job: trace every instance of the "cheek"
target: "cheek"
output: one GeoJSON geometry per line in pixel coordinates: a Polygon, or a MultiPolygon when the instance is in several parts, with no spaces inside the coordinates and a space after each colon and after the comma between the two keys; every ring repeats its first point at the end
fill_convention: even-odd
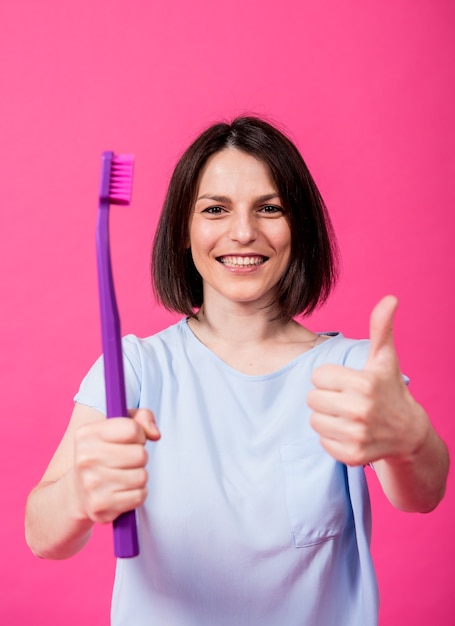
{"type": "Polygon", "coordinates": [[[206,238],[199,228],[197,229],[190,229],[189,234],[189,249],[195,266],[199,273],[203,272],[206,256],[207,258],[207,246],[205,242],[206,238]]]}
{"type": "Polygon", "coordinates": [[[290,254],[291,246],[291,233],[288,225],[286,222],[278,231],[276,230],[270,234],[270,239],[276,250],[290,254]]]}
{"type": "Polygon", "coordinates": [[[215,238],[213,231],[210,224],[199,224],[196,226],[190,226],[189,233],[189,239],[188,244],[196,255],[200,251],[205,251],[209,249],[213,245],[215,238]]]}
{"type": "Polygon", "coordinates": [[[291,250],[292,250],[290,230],[284,230],[281,234],[275,241],[275,248],[281,258],[280,264],[283,271],[286,271],[290,264],[292,255],[291,250]]]}

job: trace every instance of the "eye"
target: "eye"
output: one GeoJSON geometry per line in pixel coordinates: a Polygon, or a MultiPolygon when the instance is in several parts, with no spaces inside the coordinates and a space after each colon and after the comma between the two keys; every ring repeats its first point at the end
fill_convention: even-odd
{"type": "Polygon", "coordinates": [[[216,216],[220,215],[225,212],[225,208],[224,210],[223,207],[217,206],[210,206],[212,207],[208,207],[201,212],[210,215],[216,216]]]}
{"type": "Polygon", "coordinates": [[[260,207],[259,211],[264,214],[269,215],[281,215],[284,213],[284,209],[281,207],[274,205],[265,205],[261,207],[260,207]]]}

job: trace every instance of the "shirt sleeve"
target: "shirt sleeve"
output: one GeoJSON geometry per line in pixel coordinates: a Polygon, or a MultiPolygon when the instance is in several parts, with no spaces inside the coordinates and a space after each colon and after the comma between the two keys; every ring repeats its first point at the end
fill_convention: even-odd
{"type": "Polygon", "coordinates": [[[367,361],[370,345],[370,340],[358,340],[353,342],[350,348],[346,353],[344,359],[343,365],[355,369],[359,370],[364,368],[367,361]]]}
{"type": "MultiPolygon", "coordinates": [[[[370,347],[370,340],[357,340],[353,345],[347,353],[345,357],[345,361],[343,364],[354,369],[358,369],[359,370],[364,368],[367,361],[370,347]]],[[[403,380],[408,386],[411,380],[406,375],[402,373],[403,380]]]]}
{"type": "MultiPolygon", "coordinates": [[[[138,408],[140,395],[141,382],[140,369],[140,359],[136,337],[129,335],[122,340],[126,398],[126,402],[129,409],[138,408]]],[[[74,401],[91,407],[106,415],[106,403],[104,369],[104,359],[101,355],[88,372],[82,381],[79,390],[75,396],[74,401]]]]}

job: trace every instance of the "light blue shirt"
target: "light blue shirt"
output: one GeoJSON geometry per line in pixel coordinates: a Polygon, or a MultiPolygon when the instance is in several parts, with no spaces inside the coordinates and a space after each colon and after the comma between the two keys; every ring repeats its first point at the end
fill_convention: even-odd
{"type": "MultiPolygon", "coordinates": [[[[310,411],[306,403],[313,368],[328,362],[360,369],[365,363],[369,342],[346,339],[340,333],[303,354],[278,371],[268,375],[252,376],[237,372],[204,346],[183,321],[145,340],[130,335],[123,340],[128,407],[147,407],[154,412],[163,438],[158,442],[148,442],[149,497],[137,513],[141,554],[135,559],[118,560],[112,605],[113,626],[372,626],[377,624],[378,596],[376,580],[369,549],[371,527],[369,500],[363,468],[348,468],[332,459],[323,449],[309,423],[310,411]]],[[[105,413],[102,358],[86,376],[75,399],[105,413]]]]}

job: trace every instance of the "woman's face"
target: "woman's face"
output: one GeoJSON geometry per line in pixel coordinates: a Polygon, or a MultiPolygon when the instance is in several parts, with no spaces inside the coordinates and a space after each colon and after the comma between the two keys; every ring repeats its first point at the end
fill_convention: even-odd
{"type": "Polygon", "coordinates": [[[278,282],[288,267],[291,253],[291,235],[288,218],[272,176],[266,164],[250,155],[235,148],[227,148],[213,155],[203,168],[189,226],[189,243],[195,265],[203,280],[204,302],[221,300],[239,304],[267,306],[271,303],[278,282]]]}

